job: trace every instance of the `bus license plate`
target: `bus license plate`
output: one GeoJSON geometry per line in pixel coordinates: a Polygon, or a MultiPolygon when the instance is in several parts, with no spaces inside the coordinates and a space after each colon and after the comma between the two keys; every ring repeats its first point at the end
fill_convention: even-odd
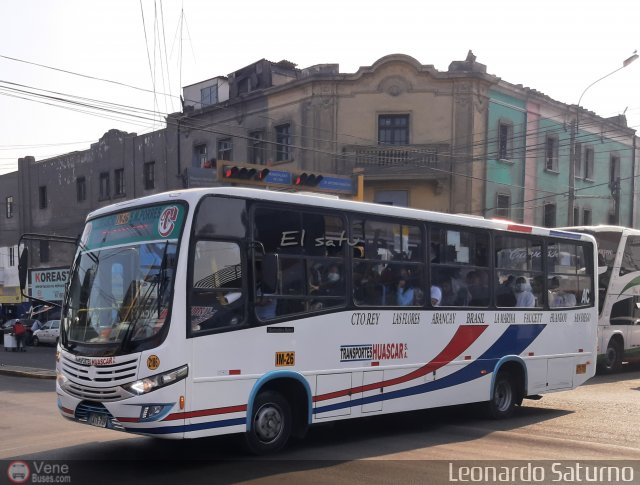
{"type": "Polygon", "coordinates": [[[91,413],[88,418],[88,424],[92,425],[93,426],[104,428],[107,426],[107,417],[105,414],[101,414],[91,413]]]}

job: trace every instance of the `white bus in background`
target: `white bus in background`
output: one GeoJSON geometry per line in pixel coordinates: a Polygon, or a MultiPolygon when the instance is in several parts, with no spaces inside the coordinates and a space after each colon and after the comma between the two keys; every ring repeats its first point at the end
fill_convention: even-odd
{"type": "Polygon", "coordinates": [[[493,418],[509,417],[525,398],[577,387],[595,374],[597,310],[594,266],[597,256],[594,238],[588,235],[441,213],[245,188],[208,188],[155,195],[98,209],[90,214],[75,257],[63,307],[57,366],[58,407],[64,418],[100,427],[172,439],[243,433],[253,453],[273,452],[284,446],[291,435],[303,435],[310,424],[482,401],[493,418]]]}
{"type": "Polygon", "coordinates": [[[589,234],[595,237],[598,246],[599,268],[599,307],[598,348],[600,369],[607,372],[619,370],[624,360],[640,359],[640,230],[616,226],[599,225],[567,228],[569,230],[589,234]]]}

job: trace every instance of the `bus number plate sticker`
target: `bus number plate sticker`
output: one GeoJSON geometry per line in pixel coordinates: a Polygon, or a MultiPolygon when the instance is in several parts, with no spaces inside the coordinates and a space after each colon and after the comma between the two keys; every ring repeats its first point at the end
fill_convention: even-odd
{"type": "Polygon", "coordinates": [[[276,352],[275,357],[275,363],[276,367],[287,366],[295,366],[295,352],[289,351],[291,352],[276,352]]]}
{"type": "Polygon", "coordinates": [[[88,424],[92,425],[93,426],[104,428],[107,426],[107,415],[103,414],[94,413],[90,413],[88,417],[88,424]]]}

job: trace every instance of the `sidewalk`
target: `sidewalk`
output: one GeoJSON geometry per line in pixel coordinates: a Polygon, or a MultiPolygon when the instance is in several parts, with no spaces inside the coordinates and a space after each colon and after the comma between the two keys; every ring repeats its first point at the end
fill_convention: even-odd
{"type": "Polygon", "coordinates": [[[54,346],[44,346],[32,347],[28,346],[24,352],[5,351],[3,347],[0,347],[0,374],[7,375],[48,379],[55,379],[55,354],[56,350],[54,346]]]}

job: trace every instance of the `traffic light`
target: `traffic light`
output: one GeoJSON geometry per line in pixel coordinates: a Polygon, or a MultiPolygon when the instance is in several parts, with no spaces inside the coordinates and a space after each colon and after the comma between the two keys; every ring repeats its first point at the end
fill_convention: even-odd
{"type": "Polygon", "coordinates": [[[303,173],[298,175],[294,179],[294,184],[297,186],[315,187],[325,178],[321,175],[303,173]]]}
{"type": "Polygon", "coordinates": [[[224,179],[233,179],[247,181],[264,181],[269,173],[269,169],[264,169],[258,170],[257,168],[234,165],[225,165],[222,174],[224,179]]]}

